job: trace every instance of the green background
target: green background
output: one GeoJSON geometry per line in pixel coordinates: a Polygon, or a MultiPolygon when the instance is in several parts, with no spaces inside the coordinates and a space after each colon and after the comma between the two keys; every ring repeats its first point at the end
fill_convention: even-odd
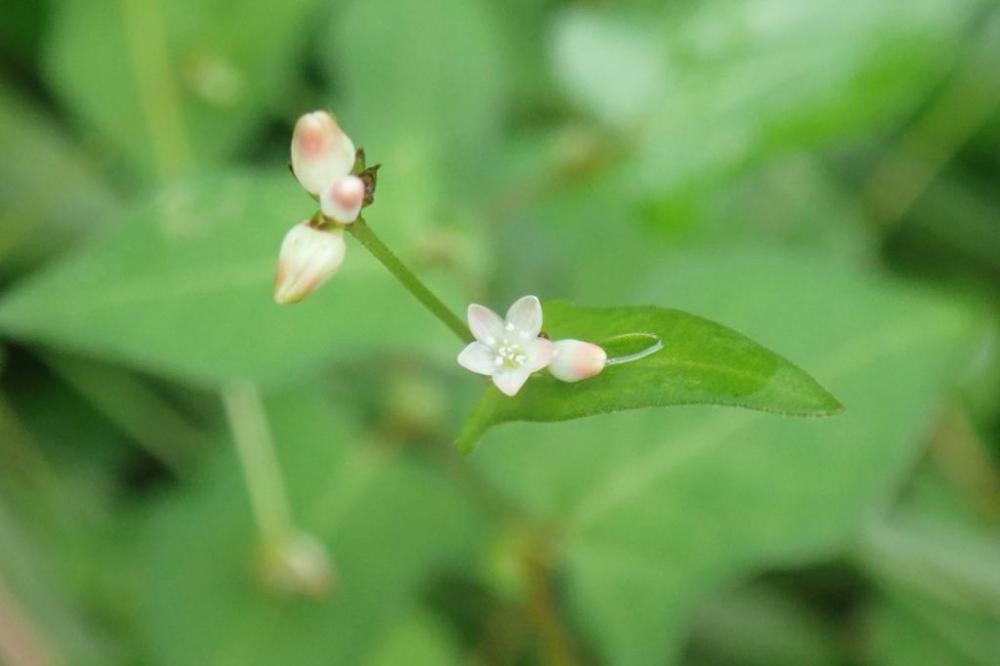
{"type": "MultiPolygon", "coordinates": [[[[7,7],[0,25],[0,664],[43,665],[748,664],[933,665],[1000,664],[1000,6],[992,0],[696,0],[601,2],[534,0],[34,0],[7,7]],[[847,407],[830,418],[794,418],[713,406],[659,407],[557,422],[500,424],[463,458],[453,446],[483,386],[454,362],[461,345],[349,236],[345,266],[322,290],[294,308],[274,305],[271,286],[281,237],[315,208],[287,171],[289,138],[298,114],[328,107],[381,170],[375,204],[365,212],[370,225],[457,312],[473,301],[500,311],[524,293],[591,307],[646,306],[680,309],[730,327],[803,368],[847,407]],[[238,453],[251,443],[275,445],[263,475],[284,488],[296,537],[260,533],[252,501],[262,484],[238,453]]],[[[552,389],[551,404],[498,403],[485,426],[527,414],[537,421],[597,412],[623,395],[609,374],[580,402],[562,404],[556,383],[528,385],[524,398],[552,389]]],[[[708,358],[718,354],[694,331],[678,344],[708,358]]],[[[573,319],[571,305],[552,305],[557,329],[573,319]]]]}

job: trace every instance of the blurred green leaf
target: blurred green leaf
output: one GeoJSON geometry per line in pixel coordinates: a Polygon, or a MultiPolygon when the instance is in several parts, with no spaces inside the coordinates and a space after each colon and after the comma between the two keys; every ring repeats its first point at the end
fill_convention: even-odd
{"type": "Polygon", "coordinates": [[[729,171],[763,155],[791,147],[817,145],[834,138],[886,128],[899,115],[912,110],[950,64],[952,56],[980,5],[974,0],[895,0],[875,3],[862,0],[789,4],[783,0],[719,1],[675,4],[667,9],[630,18],[628,23],[609,13],[575,11],[564,15],[555,68],[558,80],[574,100],[603,120],[636,117],[631,138],[638,148],[637,161],[629,161],[622,176],[636,193],[647,195],[676,190],[729,171]],[[610,51],[602,61],[617,63],[615,67],[594,66],[594,52],[610,51]],[[658,71],[662,69],[659,85],[637,86],[658,71]],[[648,36],[652,26],[658,28],[659,41],[648,36]],[[636,91],[621,90],[634,82],[636,91]]]}
{"type": "Polygon", "coordinates": [[[77,614],[72,600],[52,561],[62,554],[57,550],[43,551],[7,507],[5,501],[0,496],[0,602],[4,604],[5,627],[14,633],[14,644],[23,643],[25,650],[25,659],[36,658],[42,663],[71,659],[72,663],[90,666],[107,662],[110,656],[108,646],[95,628],[77,614]]]}
{"type": "Polygon", "coordinates": [[[922,663],[972,664],[984,666],[994,664],[1000,656],[1000,541],[997,530],[973,531],[943,522],[912,516],[878,523],[867,529],[859,548],[860,560],[874,579],[884,595],[876,606],[874,646],[878,663],[888,665],[922,663]]]}
{"type": "Polygon", "coordinates": [[[0,23],[0,54],[14,62],[20,67],[27,69],[31,67],[36,59],[39,48],[39,39],[45,20],[49,2],[32,2],[30,3],[19,3],[6,8],[4,21],[0,23]]]}
{"type": "Polygon", "coordinates": [[[320,599],[281,598],[267,592],[255,578],[256,537],[236,458],[229,449],[222,451],[196,482],[167,498],[149,527],[148,618],[151,643],[162,664],[294,664],[298,666],[363,663],[415,606],[423,585],[445,567],[470,557],[477,541],[477,517],[446,477],[398,452],[365,440],[351,414],[328,404],[313,391],[300,391],[270,400],[268,411],[283,473],[300,527],[323,541],[336,568],[336,582],[328,596],[320,599]]]}
{"type": "Polygon", "coordinates": [[[496,274],[495,287],[496,300],[511,302],[527,292],[572,300],[636,305],[630,298],[636,283],[648,267],[661,265],[665,254],[676,247],[643,226],[636,203],[605,168],[592,173],[590,162],[600,151],[591,133],[568,130],[539,137],[516,151],[510,150],[501,166],[515,166],[513,175],[498,169],[497,180],[505,180],[502,193],[495,195],[496,232],[489,246],[494,265],[504,269],[496,274]]]}
{"type": "Polygon", "coordinates": [[[195,164],[218,161],[235,153],[276,101],[289,92],[295,61],[304,46],[303,33],[316,0],[291,0],[282,4],[280,11],[264,0],[236,4],[223,0],[70,0],[53,4],[53,21],[46,52],[45,71],[54,91],[84,125],[146,177],[157,175],[164,179],[185,172],[195,164]]]}
{"type": "MultiPolygon", "coordinates": [[[[636,288],[674,258],[693,247],[728,247],[767,243],[810,252],[834,255],[849,263],[864,264],[874,261],[876,238],[864,210],[849,187],[838,181],[832,169],[810,154],[797,153],[779,157],[739,177],[638,203],[608,170],[556,185],[529,197],[540,176],[521,175],[522,186],[508,186],[515,200],[505,213],[497,240],[490,245],[496,264],[505,267],[495,283],[495,300],[511,302],[524,293],[540,293],[573,301],[641,305],[653,299],[636,299],[636,288]]],[[[568,134],[561,141],[568,149],[582,150],[586,144],[579,135],[568,134]]],[[[552,156],[538,156],[537,162],[553,162],[552,156]]]]}
{"type": "Polygon", "coordinates": [[[880,599],[866,618],[872,624],[871,649],[872,662],[881,666],[911,666],[915,664],[946,664],[950,666],[993,666],[999,653],[988,646],[1000,627],[987,625],[976,627],[975,619],[950,607],[940,607],[923,600],[915,600],[897,592],[880,599]]]}
{"type": "Polygon", "coordinates": [[[619,14],[574,6],[558,16],[552,41],[552,58],[555,77],[580,106],[591,111],[603,121],[615,127],[627,127],[647,115],[651,106],[661,100],[668,85],[665,50],[656,37],[655,26],[648,20],[631,19],[619,14]]]}
{"type": "Polygon", "coordinates": [[[0,153],[0,261],[4,274],[31,265],[72,248],[78,240],[106,224],[119,211],[116,196],[100,179],[94,165],[45,112],[16,95],[5,85],[0,85],[0,143],[4,148],[0,153]]]}
{"type": "Polygon", "coordinates": [[[640,348],[627,351],[636,354],[658,340],[664,347],[641,360],[607,367],[601,374],[585,381],[571,384],[559,381],[547,373],[537,373],[516,397],[507,397],[491,384],[463,427],[458,444],[462,450],[471,450],[481,435],[491,426],[510,421],[552,422],[645,407],[693,404],[729,405],[790,415],[811,416],[834,415],[844,407],[802,369],[736,332],[718,324],[678,310],[651,307],[635,308],[582,308],[559,300],[544,303],[545,330],[553,340],[578,339],[603,345],[617,337],[642,334],[640,348]]]}
{"type": "Polygon", "coordinates": [[[209,383],[239,376],[273,382],[318,371],[333,359],[355,359],[367,353],[437,351],[448,357],[453,352],[447,330],[424,310],[359,246],[350,242],[344,266],[334,279],[301,305],[276,306],[271,294],[279,246],[286,229],[311,214],[314,205],[289,176],[271,177],[243,174],[204,177],[180,183],[132,210],[119,223],[87,247],[43,273],[33,276],[0,301],[0,330],[18,338],[114,360],[175,377],[209,383]]]}
{"type": "Polygon", "coordinates": [[[480,163],[485,146],[496,137],[503,111],[506,75],[500,41],[494,28],[490,6],[481,0],[370,0],[352,3],[331,15],[331,24],[321,43],[321,59],[334,82],[351,132],[375,160],[391,164],[400,157],[417,153],[424,163],[422,168],[446,168],[450,177],[461,180],[473,173],[483,173],[488,165],[480,163]]]}
{"type": "Polygon", "coordinates": [[[844,662],[831,627],[816,613],[797,600],[760,584],[752,584],[727,591],[707,602],[693,618],[689,643],[682,663],[694,666],[724,665],[729,666],[798,666],[802,664],[813,666],[833,666],[844,662]]]}
{"type": "Polygon", "coordinates": [[[444,626],[429,613],[421,612],[406,620],[390,633],[367,666],[398,666],[402,664],[409,666],[443,666],[467,663],[461,659],[444,626]]]}
{"type": "MultiPolygon", "coordinates": [[[[873,262],[876,238],[864,209],[854,197],[852,191],[835,177],[833,170],[814,157],[799,153],[777,158],[742,177],[732,180],[724,187],[707,188],[692,194],[701,202],[696,240],[701,243],[734,244],[759,243],[763,240],[789,247],[839,258],[856,265],[873,262]]],[[[668,220],[655,220],[661,226],[668,220]]]]}
{"type": "Polygon", "coordinates": [[[160,395],[147,381],[119,368],[62,354],[49,354],[44,357],[44,361],[51,371],[75,391],[91,406],[165,467],[176,473],[182,472],[194,452],[199,452],[207,446],[205,434],[182,413],[160,395]]]}
{"type": "Polygon", "coordinates": [[[594,639],[606,661],[617,664],[645,664],[677,653],[692,608],[720,585],[764,566],[805,561],[843,546],[874,505],[883,501],[911,463],[919,442],[969,337],[970,316],[948,302],[888,281],[862,278],[834,262],[771,251],[717,252],[693,255],[650,280],[646,296],[729,322],[764,343],[781,349],[824,377],[849,409],[836,419],[788,419],[705,407],[639,412],[538,427],[513,425],[490,432],[476,457],[487,477],[555,530],[571,607],[586,635],[594,639]]]}
{"type": "Polygon", "coordinates": [[[921,197],[906,225],[896,233],[893,243],[895,247],[908,246],[920,252],[928,263],[951,262],[965,271],[978,269],[991,277],[1000,276],[1000,267],[996,259],[1000,254],[1000,227],[997,223],[996,211],[1000,203],[1000,198],[993,187],[980,187],[948,174],[937,179],[921,197]]]}

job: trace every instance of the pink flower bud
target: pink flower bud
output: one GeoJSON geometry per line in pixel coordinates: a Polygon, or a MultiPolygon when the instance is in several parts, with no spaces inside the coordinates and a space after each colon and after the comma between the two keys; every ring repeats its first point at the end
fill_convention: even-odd
{"type": "Polygon", "coordinates": [[[342,224],[351,224],[357,219],[364,201],[365,193],[365,185],[363,180],[357,176],[351,175],[334,182],[323,190],[320,198],[320,202],[323,215],[342,224]]]}
{"type": "Polygon", "coordinates": [[[291,158],[293,172],[304,189],[314,196],[318,196],[325,187],[351,173],[355,160],[355,148],[351,140],[341,129],[334,117],[325,111],[316,111],[301,116],[296,123],[291,144],[291,158]]]}
{"type": "Polygon", "coordinates": [[[304,221],[291,229],[286,235],[281,246],[275,284],[274,298],[277,303],[286,304],[299,302],[326,282],[339,268],[343,261],[346,248],[342,231],[317,229],[304,221]]]}
{"type": "Polygon", "coordinates": [[[586,342],[570,339],[557,341],[554,344],[556,349],[555,356],[548,368],[549,372],[558,379],[565,382],[575,382],[592,377],[598,374],[604,369],[607,359],[606,352],[599,346],[586,342]]]}

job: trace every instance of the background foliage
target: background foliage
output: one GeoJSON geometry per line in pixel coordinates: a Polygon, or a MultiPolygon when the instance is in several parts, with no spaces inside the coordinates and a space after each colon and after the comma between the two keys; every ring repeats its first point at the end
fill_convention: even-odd
{"type": "Polygon", "coordinates": [[[5,8],[0,37],[0,662],[14,664],[993,664],[1000,663],[1000,335],[1000,7],[990,0],[745,0],[590,2],[461,0],[37,0],[5,8]],[[491,429],[475,454],[461,459],[452,446],[482,388],[453,362],[460,346],[353,242],[341,274],[301,306],[278,308],[269,293],[283,231],[312,211],[285,167],[290,128],[299,112],[327,106],[383,169],[369,223],[457,309],[474,300],[499,309],[526,292],[589,306],[644,305],[683,309],[735,328],[807,369],[848,408],[834,419],[796,419],[711,407],[669,407],[546,424],[514,423],[491,429]],[[331,585],[264,552],[233,432],[273,438],[295,526],[324,548],[333,564],[331,585]]]}

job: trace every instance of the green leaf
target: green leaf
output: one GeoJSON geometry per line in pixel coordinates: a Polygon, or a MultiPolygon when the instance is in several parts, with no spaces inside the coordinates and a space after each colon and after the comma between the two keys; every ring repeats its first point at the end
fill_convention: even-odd
{"type": "Polygon", "coordinates": [[[157,664],[267,665],[285,663],[299,666],[364,663],[413,611],[424,585],[444,569],[473,556],[479,532],[478,517],[445,476],[425,464],[365,436],[351,413],[326,403],[315,387],[269,399],[267,412],[297,525],[323,542],[337,571],[334,586],[326,597],[315,599],[286,598],[265,589],[255,575],[259,550],[249,502],[232,445],[216,451],[197,479],[167,496],[149,523],[144,615],[157,664]]]}
{"type": "Polygon", "coordinates": [[[443,623],[427,612],[422,612],[409,618],[397,627],[380,646],[368,666],[397,666],[402,663],[411,666],[439,666],[456,665],[468,662],[460,658],[459,651],[443,623]]]}
{"type": "Polygon", "coordinates": [[[89,666],[107,662],[110,657],[93,627],[89,626],[73,613],[72,600],[65,598],[65,591],[59,587],[60,579],[53,574],[53,552],[44,550],[30,540],[31,530],[37,526],[20,525],[9,511],[4,498],[0,498],[0,571],[11,584],[11,588],[5,589],[5,603],[12,618],[9,622],[13,631],[24,633],[19,638],[19,646],[29,658],[48,659],[52,658],[71,659],[75,663],[89,666]]]}
{"type": "Polygon", "coordinates": [[[4,273],[40,262],[75,246],[78,240],[101,226],[118,211],[118,202],[109,187],[100,180],[96,167],[43,110],[15,96],[5,82],[0,87],[0,145],[5,147],[0,153],[0,264],[4,273]]]}
{"type": "Polygon", "coordinates": [[[861,0],[801,3],[791,7],[782,0],[753,0],[737,4],[723,0],[674,4],[658,11],[632,15],[592,9],[568,11],[558,17],[554,73],[567,95],[596,117],[618,129],[627,123],[638,154],[621,169],[624,184],[640,195],[671,193],[729,173],[752,161],[792,147],[813,147],[837,138],[886,128],[896,119],[912,110],[951,64],[980,5],[974,0],[893,0],[874,3],[861,0]]]}
{"type": "Polygon", "coordinates": [[[506,74],[500,43],[489,6],[481,0],[370,0],[354,3],[332,14],[329,29],[321,43],[321,59],[337,85],[337,94],[345,102],[341,110],[350,132],[375,160],[398,166],[420,156],[420,169],[447,167],[452,178],[466,178],[469,170],[487,174],[488,165],[481,159],[485,146],[497,136],[503,112],[506,74]]]}
{"type": "Polygon", "coordinates": [[[187,171],[193,165],[228,157],[246,140],[273,103],[287,95],[310,11],[317,5],[316,0],[290,0],[277,12],[269,2],[257,0],[236,5],[225,0],[142,0],[119,2],[112,0],[71,0],[53,4],[54,15],[44,65],[53,90],[84,125],[146,176],[170,177],[187,171]]]}
{"type": "Polygon", "coordinates": [[[661,99],[667,87],[668,74],[662,47],[650,22],[580,7],[572,7],[558,16],[553,37],[552,58],[555,77],[578,104],[594,113],[601,120],[613,126],[625,127],[638,121],[661,99]]]}
{"type": "Polygon", "coordinates": [[[21,339],[110,359],[169,376],[210,384],[240,376],[272,383],[319,371],[334,360],[388,352],[430,352],[450,356],[453,351],[448,331],[416,303],[361,247],[348,238],[348,253],[340,273],[303,303],[280,307],[273,302],[273,280],[279,247],[286,230],[312,213],[315,206],[286,173],[268,177],[247,173],[201,177],[180,183],[132,210],[92,243],[49,269],[26,280],[0,301],[0,332],[21,339]]]}
{"type": "Polygon", "coordinates": [[[684,663],[704,665],[739,664],[743,666],[796,666],[806,663],[818,666],[832,666],[844,663],[843,655],[838,648],[833,628],[816,612],[792,594],[783,594],[765,585],[752,583],[725,592],[711,599],[697,614],[693,621],[684,663]]]}
{"type": "Polygon", "coordinates": [[[992,664],[1000,654],[1000,544],[995,524],[990,530],[974,531],[954,524],[912,516],[880,522],[867,529],[859,549],[859,559],[882,593],[876,606],[874,646],[879,662],[891,665],[913,663],[992,664]]]}
{"type": "Polygon", "coordinates": [[[827,558],[849,544],[874,509],[884,506],[908,471],[969,342],[971,317],[952,302],[890,281],[862,276],[819,257],[746,250],[693,255],[653,277],[639,298],[656,297],[728,321],[758,339],[782,349],[820,374],[851,408],[836,419],[780,419],[747,411],[694,407],[628,413],[538,427],[515,424],[491,431],[474,459],[485,476],[561,537],[554,545],[569,610],[608,664],[662,663],[678,653],[694,610],[723,585],[762,569],[827,558]]]}
{"type": "MultiPolygon", "coordinates": [[[[545,330],[553,340],[578,339],[605,345],[615,337],[642,334],[639,347],[647,347],[658,339],[664,347],[641,360],[609,366],[598,376],[571,385],[544,373],[535,374],[517,397],[509,398],[491,384],[463,427],[458,446],[469,451],[490,426],[509,421],[559,421],[644,407],[695,404],[727,405],[798,416],[827,416],[844,410],[840,403],[803,370],[733,330],[700,317],[677,310],[652,307],[618,308],[581,308],[565,302],[551,301],[544,303],[545,330]]],[[[628,354],[637,349],[622,349],[617,353],[628,354]]],[[[617,352],[608,346],[609,357],[617,352]]]]}

